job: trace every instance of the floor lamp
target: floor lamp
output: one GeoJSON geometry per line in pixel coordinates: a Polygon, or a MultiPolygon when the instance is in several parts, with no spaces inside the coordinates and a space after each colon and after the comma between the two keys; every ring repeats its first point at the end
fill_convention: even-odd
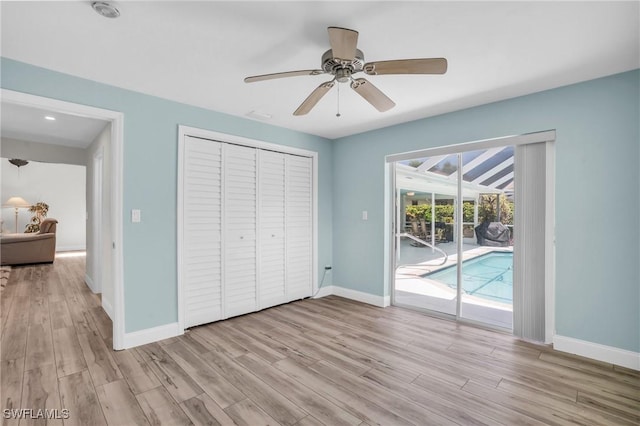
{"type": "Polygon", "coordinates": [[[31,206],[27,201],[20,197],[10,197],[5,204],[5,207],[13,207],[15,210],[15,233],[18,233],[18,214],[19,208],[27,208],[31,206]]]}

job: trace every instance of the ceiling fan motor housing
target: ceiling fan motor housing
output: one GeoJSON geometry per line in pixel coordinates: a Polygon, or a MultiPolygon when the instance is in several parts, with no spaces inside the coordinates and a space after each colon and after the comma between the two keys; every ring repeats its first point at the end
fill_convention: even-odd
{"type": "Polygon", "coordinates": [[[357,48],[355,58],[348,60],[340,58],[334,58],[332,49],[330,49],[323,54],[322,59],[322,69],[327,73],[335,76],[337,81],[342,83],[350,81],[352,74],[362,71],[364,66],[364,55],[362,51],[357,48]]]}

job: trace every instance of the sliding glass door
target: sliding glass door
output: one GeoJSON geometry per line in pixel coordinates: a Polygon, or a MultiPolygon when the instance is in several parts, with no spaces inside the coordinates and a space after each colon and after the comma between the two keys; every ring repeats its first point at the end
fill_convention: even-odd
{"type": "Polygon", "coordinates": [[[512,146],[500,147],[402,160],[394,163],[396,206],[395,231],[396,261],[395,266],[393,300],[394,304],[439,313],[508,329],[512,327],[513,262],[514,150],[512,146]]]}

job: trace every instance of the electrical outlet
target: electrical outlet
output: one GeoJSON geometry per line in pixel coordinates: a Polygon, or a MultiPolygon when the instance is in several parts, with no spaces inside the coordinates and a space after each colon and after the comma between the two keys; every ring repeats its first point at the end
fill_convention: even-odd
{"type": "Polygon", "coordinates": [[[138,209],[135,209],[131,210],[131,219],[132,223],[137,223],[141,222],[141,211],[138,209]]]}

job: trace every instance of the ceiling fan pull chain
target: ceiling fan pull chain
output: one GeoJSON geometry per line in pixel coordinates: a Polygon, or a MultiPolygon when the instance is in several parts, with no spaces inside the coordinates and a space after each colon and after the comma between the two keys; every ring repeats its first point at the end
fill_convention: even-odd
{"type": "Polygon", "coordinates": [[[339,103],[340,97],[340,84],[338,84],[337,87],[337,110],[336,117],[340,117],[341,116],[339,108],[340,108],[340,101],[339,103]]]}

